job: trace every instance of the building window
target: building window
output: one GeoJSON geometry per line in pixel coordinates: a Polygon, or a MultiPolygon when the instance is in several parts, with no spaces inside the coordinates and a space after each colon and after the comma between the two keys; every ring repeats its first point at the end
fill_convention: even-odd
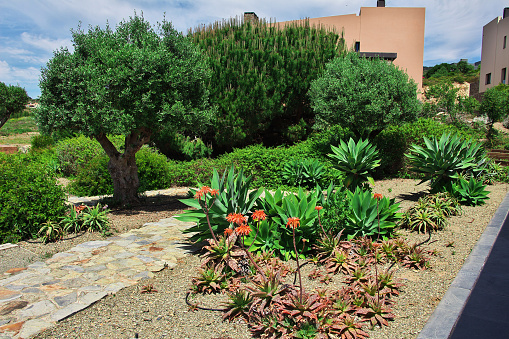
{"type": "Polygon", "coordinates": [[[505,68],[503,68],[501,72],[501,80],[502,84],[506,84],[506,77],[507,69],[505,68]]]}
{"type": "Polygon", "coordinates": [[[355,43],[355,52],[359,52],[360,50],[360,42],[358,41],[356,42],[355,43]]]}
{"type": "Polygon", "coordinates": [[[485,84],[487,85],[491,84],[491,73],[487,73],[489,74],[486,74],[485,84]]]}
{"type": "Polygon", "coordinates": [[[506,47],[507,40],[507,36],[504,36],[503,41],[503,49],[507,48],[506,47]]]}

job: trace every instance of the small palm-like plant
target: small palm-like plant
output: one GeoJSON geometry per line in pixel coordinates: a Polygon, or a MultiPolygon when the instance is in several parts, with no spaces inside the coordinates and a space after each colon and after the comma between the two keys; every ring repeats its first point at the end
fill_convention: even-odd
{"type": "Polygon", "coordinates": [[[475,172],[481,170],[478,164],[485,164],[486,154],[480,143],[461,140],[457,134],[452,135],[444,133],[440,139],[432,138],[431,140],[424,137],[425,147],[416,145],[412,145],[409,153],[405,155],[410,161],[411,166],[410,170],[415,172],[424,174],[425,178],[420,182],[430,181],[431,191],[434,192],[442,191],[450,187],[452,180],[459,177],[462,172],[475,172]]]}
{"type": "Polygon", "coordinates": [[[402,264],[406,267],[413,268],[420,270],[423,270],[429,267],[428,257],[425,254],[424,250],[415,246],[411,246],[409,249],[408,254],[405,255],[402,260],[402,264]]]}
{"type": "Polygon", "coordinates": [[[488,195],[490,192],[485,190],[486,186],[482,182],[478,181],[471,177],[469,181],[461,178],[456,182],[458,183],[453,183],[452,188],[453,195],[458,199],[460,203],[467,205],[475,206],[484,204],[486,199],[488,199],[488,195]]]}
{"type": "Polygon", "coordinates": [[[297,291],[293,291],[293,293],[289,294],[287,299],[283,299],[281,303],[284,307],[281,311],[282,314],[288,315],[297,323],[305,323],[312,320],[317,321],[317,315],[325,306],[321,301],[318,294],[298,293],[297,291]]]}
{"type": "Polygon", "coordinates": [[[339,335],[340,339],[364,339],[369,337],[369,334],[363,331],[360,323],[356,322],[355,318],[349,315],[344,316],[346,317],[337,318],[333,320],[332,324],[328,327],[328,332],[339,335]]]}
{"type": "Polygon", "coordinates": [[[91,208],[87,206],[87,207],[82,213],[82,226],[89,231],[101,231],[105,235],[109,235],[109,227],[110,221],[107,214],[110,210],[108,209],[106,204],[103,208],[100,204],[95,205],[97,206],[91,208]]]}
{"type": "Polygon", "coordinates": [[[384,326],[388,326],[388,320],[394,320],[394,315],[391,310],[387,305],[384,299],[378,299],[370,296],[366,304],[367,307],[357,311],[356,314],[364,318],[364,321],[370,322],[371,326],[374,327],[377,325],[381,327],[384,326]]]}
{"type": "Polygon", "coordinates": [[[193,289],[198,292],[203,293],[212,293],[219,292],[226,285],[225,280],[226,276],[223,272],[224,264],[220,264],[215,266],[210,266],[199,270],[199,276],[192,279],[193,285],[193,289]]]}
{"type": "Polygon", "coordinates": [[[354,265],[351,263],[348,252],[342,249],[336,249],[333,253],[333,255],[326,260],[326,264],[327,272],[336,274],[337,273],[345,273],[349,274],[354,269],[354,265]]]}
{"type": "Polygon", "coordinates": [[[346,173],[344,184],[349,190],[353,191],[367,181],[373,179],[369,176],[371,171],[380,165],[379,153],[375,146],[370,143],[367,139],[363,140],[361,139],[357,142],[350,138],[347,145],[342,139],[337,147],[331,145],[331,149],[333,153],[328,155],[330,157],[335,161],[335,166],[340,170],[346,173]]]}
{"type": "Polygon", "coordinates": [[[246,317],[247,319],[248,314],[247,309],[248,311],[250,305],[254,298],[246,291],[242,290],[231,294],[229,294],[229,301],[224,304],[228,310],[227,312],[223,314],[223,320],[226,319],[232,320],[240,316],[246,317]]]}
{"type": "Polygon", "coordinates": [[[64,235],[65,233],[58,223],[56,223],[50,220],[48,220],[48,221],[42,224],[38,232],[38,236],[39,235],[42,242],[45,243],[55,241],[61,239],[64,235]]]}
{"type": "Polygon", "coordinates": [[[64,216],[60,222],[62,224],[64,232],[72,232],[77,233],[81,231],[83,222],[83,214],[81,213],[86,207],[84,204],[79,206],[71,206],[70,212],[64,216]]]}
{"type": "Polygon", "coordinates": [[[217,243],[212,239],[207,239],[208,245],[203,247],[203,250],[207,252],[203,255],[202,263],[202,267],[209,265],[209,263],[213,263],[215,265],[222,263],[224,263],[235,272],[239,272],[242,270],[239,266],[239,260],[243,258],[244,252],[242,249],[235,245],[235,242],[237,237],[235,232],[228,237],[220,237],[217,243]]]}

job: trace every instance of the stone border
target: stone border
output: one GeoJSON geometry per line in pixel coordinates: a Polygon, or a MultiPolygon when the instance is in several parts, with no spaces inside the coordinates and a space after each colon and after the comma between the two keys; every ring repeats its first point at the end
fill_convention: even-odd
{"type": "Polygon", "coordinates": [[[475,285],[500,231],[505,219],[509,217],[509,193],[507,193],[491,220],[454,280],[439,304],[420,333],[417,339],[445,339],[449,337],[461,314],[475,285]]]}

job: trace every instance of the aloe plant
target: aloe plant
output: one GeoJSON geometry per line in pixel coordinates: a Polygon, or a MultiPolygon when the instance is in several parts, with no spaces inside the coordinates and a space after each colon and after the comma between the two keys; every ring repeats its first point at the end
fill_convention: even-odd
{"type": "Polygon", "coordinates": [[[462,204],[475,206],[484,204],[486,199],[489,199],[487,195],[491,192],[485,190],[486,186],[481,182],[477,181],[472,176],[469,181],[464,180],[466,179],[461,178],[455,183],[452,184],[452,193],[459,201],[462,204]]]}
{"type": "Polygon", "coordinates": [[[425,182],[429,180],[432,192],[436,192],[450,189],[453,180],[458,178],[462,172],[468,172],[477,173],[484,170],[487,165],[486,158],[486,154],[480,143],[473,142],[468,140],[461,140],[457,134],[453,135],[444,133],[439,139],[435,138],[429,139],[424,136],[425,148],[417,145],[412,145],[409,153],[404,155],[410,160],[411,167],[410,170],[415,172],[424,174],[424,178],[421,183],[425,182]]]}
{"type": "MultiPolygon", "coordinates": [[[[263,191],[261,188],[255,191],[249,191],[250,184],[252,180],[251,176],[246,177],[241,168],[236,174],[233,166],[223,172],[222,178],[215,169],[209,186],[213,189],[219,191],[215,199],[208,212],[212,230],[216,234],[221,234],[230,225],[226,218],[229,213],[239,213],[245,216],[249,216],[256,201],[263,191]]],[[[190,238],[193,241],[201,242],[212,237],[208,224],[206,214],[199,200],[192,198],[179,200],[188,206],[196,208],[196,210],[189,210],[175,217],[183,222],[196,222],[197,225],[183,231],[185,233],[197,233],[190,238]]],[[[197,190],[191,189],[191,194],[194,196],[197,190]]]]}
{"type": "Polygon", "coordinates": [[[342,139],[337,147],[331,145],[332,154],[327,154],[336,162],[335,166],[340,170],[346,173],[344,184],[349,190],[354,191],[358,187],[367,181],[372,181],[373,180],[370,176],[371,171],[380,165],[379,153],[375,146],[370,143],[367,139],[363,140],[361,139],[357,142],[350,138],[347,145],[342,139]]]}

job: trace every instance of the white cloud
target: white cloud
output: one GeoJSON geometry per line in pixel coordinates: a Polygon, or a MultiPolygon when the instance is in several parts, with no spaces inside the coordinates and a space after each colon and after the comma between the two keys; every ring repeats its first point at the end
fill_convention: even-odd
{"type": "Polygon", "coordinates": [[[27,32],[22,32],[21,37],[22,41],[27,44],[47,52],[52,52],[62,47],[67,47],[71,48],[72,46],[70,39],[52,39],[45,37],[41,35],[33,35],[27,32]]]}
{"type": "Polygon", "coordinates": [[[4,83],[13,85],[31,83],[38,83],[40,74],[40,70],[34,67],[21,68],[15,67],[10,66],[8,62],[0,60],[0,81],[4,82],[4,83]]]}

